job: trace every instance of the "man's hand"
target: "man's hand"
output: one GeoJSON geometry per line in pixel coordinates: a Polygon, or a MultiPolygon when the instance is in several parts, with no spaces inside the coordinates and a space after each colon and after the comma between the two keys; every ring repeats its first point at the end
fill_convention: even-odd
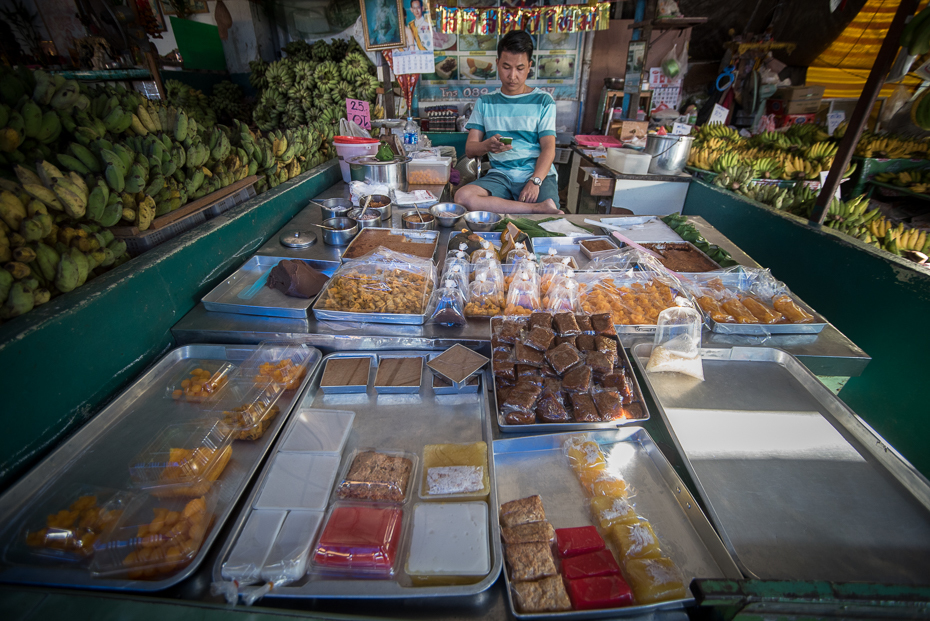
{"type": "Polygon", "coordinates": [[[508,151],[512,149],[512,145],[506,145],[499,139],[501,138],[500,134],[495,134],[495,135],[483,142],[489,153],[500,153],[508,151]]]}
{"type": "Polygon", "coordinates": [[[538,186],[531,180],[526,183],[519,196],[519,202],[536,203],[539,195],[540,186],[538,186]]]}

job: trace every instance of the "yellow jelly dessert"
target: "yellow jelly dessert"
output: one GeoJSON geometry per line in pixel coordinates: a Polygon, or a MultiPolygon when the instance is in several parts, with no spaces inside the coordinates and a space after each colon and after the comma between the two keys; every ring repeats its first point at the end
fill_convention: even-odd
{"type": "Polygon", "coordinates": [[[591,507],[592,513],[602,529],[607,530],[617,524],[633,524],[638,522],[639,520],[632,506],[626,498],[618,497],[596,496],[591,499],[591,507]]]}
{"type": "Polygon", "coordinates": [[[603,470],[606,466],[606,460],[597,443],[592,441],[587,441],[582,443],[573,445],[568,448],[567,454],[569,462],[574,470],[579,473],[587,470],[603,470]]]}
{"type": "Polygon", "coordinates": [[[579,481],[589,495],[598,496],[627,497],[627,487],[625,481],[621,478],[604,470],[588,469],[578,473],[579,481]]]}
{"type": "Polygon", "coordinates": [[[684,598],[688,596],[681,574],[672,560],[666,557],[653,558],[630,559],[625,562],[625,575],[629,584],[632,589],[636,603],[642,605],[684,598]]]}
{"type": "Polygon", "coordinates": [[[617,524],[608,529],[608,537],[618,548],[622,557],[627,559],[640,558],[658,558],[661,554],[658,540],[651,526],[648,521],[642,520],[631,524],[617,524]]]}

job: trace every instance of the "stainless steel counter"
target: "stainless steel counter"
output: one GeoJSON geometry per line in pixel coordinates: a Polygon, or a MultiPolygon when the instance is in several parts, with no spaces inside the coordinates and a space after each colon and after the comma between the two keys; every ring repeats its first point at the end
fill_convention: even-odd
{"type": "MultiPolygon", "coordinates": [[[[490,337],[489,320],[470,320],[466,326],[452,328],[433,325],[418,326],[318,321],[311,316],[307,320],[261,317],[208,311],[200,303],[173,327],[172,333],[179,345],[194,343],[256,343],[263,340],[301,338],[324,352],[387,349],[445,349],[458,342],[476,348],[487,344],[490,337]]],[[[707,347],[760,346],[779,348],[798,357],[815,375],[849,377],[861,375],[871,358],[833,326],[829,324],[819,335],[784,335],[765,337],[751,337],[713,334],[705,330],[704,341],[707,347]]],[[[274,235],[257,251],[259,255],[338,260],[342,249],[324,244],[317,228],[319,239],[312,247],[302,250],[290,249],[280,244],[278,235],[274,235]]],[[[707,239],[729,251],[735,260],[745,265],[759,265],[702,218],[696,217],[690,220],[707,239]]],[[[309,206],[291,220],[281,231],[313,230],[312,224],[322,222],[319,207],[309,206]]],[[[348,197],[348,187],[340,181],[316,198],[348,197]]],[[[623,337],[626,348],[653,338],[645,335],[641,337],[623,337]]],[[[458,229],[441,228],[440,250],[445,249],[450,234],[458,229]]],[[[601,218],[587,214],[566,216],[569,220],[583,225],[584,218],[601,218]]],[[[394,209],[391,226],[401,228],[400,209],[394,209]]],[[[436,186],[429,187],[437,194],[436,186]]]]}

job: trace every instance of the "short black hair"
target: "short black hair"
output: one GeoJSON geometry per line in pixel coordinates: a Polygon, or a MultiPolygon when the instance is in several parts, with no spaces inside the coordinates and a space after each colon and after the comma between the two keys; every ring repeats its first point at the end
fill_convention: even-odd
{"type": "Polygon", "coordinates": [[[532,56],[534,49],[534,45],[532,37],[524,31],[520,30],[513,30],[504,35],[500,40],[497,49],[498,60],[501,57],[503,52],[508,52],[517,54],[526,52],[528,61],[532,61],[532,56]]]}

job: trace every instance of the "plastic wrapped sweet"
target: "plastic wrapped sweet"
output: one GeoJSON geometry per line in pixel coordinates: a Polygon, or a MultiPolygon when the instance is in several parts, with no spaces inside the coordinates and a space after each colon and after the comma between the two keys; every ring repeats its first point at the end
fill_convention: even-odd
{"type": "Polygon", "coordinates": [[[280,528],[286,517],[286,511],[252,511],[238,537],[227,559],[223,564],[221,570],[222,577],[227,580],[235,580],[241,583],[250,583],[260,579],[262,569],[280,528]]]}
{"type": "Polygon", "coordinates": [[[528,497],[503,503],[500,508],[499,515],[500,523],[502,527],[512,527],[529,523],[546,521],[546,517],[541,498],[538,494],[528,497]]]}
{"type": "Polygon", "coordinates": [[[540,257],[540,263],[544,268],[549,265],[561,264],[572,267],[572,258],[568,256],[559,255],[557,249],[551,246],[548,250],[546,255],[540,257]]]}
{"type": "Polygon", "coordinates": [[[488,467],[488,450],[487,443],[482,441],[468,444],[435,444],[423,446],[423,480],[420,494],[421,498],[434,498],[479,497],[486,496],[490,490],[488,467]]]}
{"type": "Polygon", "coordinates": [[[813,323],[814,317],[794,300],[786,285],[776,279],[765,269],[736,266],[713,274],[695,275],[684,281],[688,290],[692,295],[705,315],[716,323],[761,324],[798,324],[813,323]]]}
{"type": "Polygon", "coordinates": [[[173,399],[191,403],[202,403],[215,396],[227,383],[237,368],[228,362],[206,361],[190,365],[194,368],[186,368],[181,375],[181,379],[169,388],[173,399]]]}
{"type": "Polygon", "coordinates": [[[489,241],[482,239],[480,243],[480,248],[472,252],[469,258],[471,263],[476,263],[482,259],[492,259],[499,263],[500,263],[500,259],[493,245],[489,241]]]}
{"type": "Polygon", "coordinates": [[[568,273],[572,271],[569,265],[568,257],[564,257],[561,261],[545,263],[541,268],[540,279],[540,291],[541,295],[545,295],[553,282],[557,277],[565,277],[568,273]]]}
{"type": "Polygon", "coordinates": [[[505,310],[505,314],[510,315],[528,315],[540,308],[540,300],[537,287],[534,280],[526,271],[520,273],[519,277],[514,279],[507,294],[507,300],[505,310]]]}
{"type": "Polygon", "coordinates": [[[71,502],[63,501],[60,510],[46,514],[40,527],[38,521],[24,530],[23,539],[30,552],[39,556],[68,561],[81,561],[93,555],[95,544],[101,536],[111,531],[121,516],[130,497],[125,493],[86,486],[78,491],[71,502]]]}
{"type": "Polygon", "coordinates": [[[449,252],[442,267],[444,271],[443,275],[451,270],[456,266],[461,267],[463,273],[468,274],[471,266],[468,254],[459,250],[449,252]]]}
{"type": "Polygon", "coordinates": [[[510,527],[503,527],[501,530],[501,535],[503,542],[507,545],[523,543],[532,543],[534,542],[551,544],[555,542],[555,531],[551,524],[547,521],[537,521],[510,527]]]}
{"type": "Polygon", "coordinates": [[[572,277],[573,273],[570,271],[568,275],[554,280],[552,285],[548,290],[542,302],[544,308],[555,313],[572,313],[581,310],[580,295],[580,288],[578,282],[572,277]]]}
{"type": "Polygon", "coordinates": [[[315,308],[326,310],[356,313],[423,314],[434,286],[435,268],[431,262],[380,247],[363,257],[345,264],[335,272],[326,289],[321,293],[315,308]]]}
{"type": "Polygon", "coordinates": [[[509,545],[505,547],[505,558],[510,571],[509,575],[512,582],[519,582],[534,581],[545,577],[557,575],[557,571],[549,544],[545,543],[534,542],[509,545]]]}
{"type": "Polygon", "coordinates": [[[620,569],[612,553],[606,549],[601,549],[589,553],[562,559],[562,572],[566,579],[570,581],[601,576],[620,575],[620,569]]]}
{"type": "Polygon", "coordinates": [[[406,572],[417,586],[430,586],[477,583],[488,574],[491,568],[490,549],[488,537],[488,505],[483,502],[461,502],[457,503],[419,503],[414,507],[409,554],[405,567],[406,572]]]}
{"type": "Polygon", "coordinates": [[[574,610],[584,610],[612,608],[632,605],[633,597],[630,586],[618,575],[600,576],[583,578],[574,580],[568,580],[568,591],[574,610]]]}
{"type": "Polygon", "coordinates": [[[467,304],[465,305],[464,312],[467,317],[490,317],[501,314],[504,308],[505,300],[503,291],[497,284],[487,279],[486,275],[480,274],[470,286],[467,304]]]}
{"type": "Polygon", "coordinates": [[[454,280],[446,280],[443,287],[437,290],[435,306],[427,322],[447,326],[459,326],[468,324],[465,314],[466,303],[464,295],[454,280]]]}
{"type": "Polygon", "coordinates": [[[566,456],[571,467],[578,473],[588,470],[604,470],[606,467],[606,459],[597,442],[584,439],[584,436],[575,436],[566,442],[565,451],[566,456]]]}
{"type": "Polygon", "coordinates": [[[591,512],[601,529],[606,530],[617,524],[631,524],[639,521],[632,504],[625,497],[597,496],[593,496],[590,501],[591,512]]]}
{"type": "Polygon", "coordinates": [[[469,273],[469,269],[467,265],[464,268],[461,264],[456,264],[451,266],[447,265],[443,273],[440,283],[449,280],[454,281],[461,292],[463,292],[463,295],[467,295],[468,288],[470,283],[469,273]]]}
{"type": "Polygon", "coordinates": [[[653,349],[646,366],[646,371],[651,373],[664,372],[681,373],[702,381],[704,380],[703,365],[700,355],[703,322],[700,314],[691,306],[690,302],[681,298],[676,298],[676,307],[664,310],[659,314],[653,349]]]}
{"type": "Polygon", "coordinates": [[[485,276],[485,279],[492,282],[503,291],[509,286],[503,272],[500,264],[490,259],[482,259],[473,265],[471,272],[471,281],[473,282],[483,275],[485,276]]]}
{"type": "MultiPolygon", "coordinates": [[[[236,440],[256,440],[262,437],[280,412],[277,402],[285,390],[286,382],[276,383],[267,376],[257,375],[254,382],[249,380],[234,380],[218,396],[211,410],[234,434],[236,440]]],[[[300,369],[292,366],[291,369],[300,369]]]]}
{"type": "Polygon", "coordinates": [[[634,523],[619,523],[611,526],[606,535],[615,545],[624,559],[643,558],[657,558],[661,556],[660,545],[650,523],[644,520],[634,523]]]}
{"type": "Polygon", "coordinates": [[[535,256],[533,253],[526,249],[525,244],[519,242],[516,243],[514,248],[507,253],[506,258],[504,262],[508,264],[513,264],[520,260],[535,261],[535,256]]]}
{"type": "Polygon", "coordinates": [[[604,541],[594,526],[556,529],[556,545],[560,558],[564,559],[589,553],[604,549],[605,545],[604,541]]]}
{"type": "Polygon", "coordinates": [[[587,469],[577,472],[580,483],[587,493],[592,496],[624,497],[628,494],[626,482],[620,477],[604,469],[587,469]]]}
{"type": "Polygon", "coordinates": [[[656,272],[635,272],[623,275],[584,273],[585,281],[581,283],[580,301],[582,309],[592,315],[610,313],[612,317],[612,323],[618,325],[655,325],[661,311],[672,306],[674,298],[682,287],[674,279],[656,272]]]}
{"type": "Polygon", "coordinates": [[[658,602],[680,599],[687,597],[688,593],[680,572],[672,560],[665,557],[651,558],[630,559],[625,562],[624,567],[637,604],[646,605],[658,602]]]}
{"type": "Polygon", "coordinates": [[[552,576],[536,581],[516,583],[512,585],[514,596],[519,610],[524,613],[561,612],[571,610],[571,604],[562,579],[558,576],[552,576]]]}
{"type": "Polygon", "coordinates": [[[396,557],[399,551],[402,531],[403,510],[395,505],[337,503],[331,511],[313,552],[313,565],[320,570],[388,578],[394,574],[396,557]]]}
{"type": "Polygon", "coordinates": [[[414,469],[416,456],[396,451],[382,451],[369,449],[356,451],[347,472],[337,489],[337,497],[346,500],[363,500],[402,503],[406,497],[410,479],[414,469]]]}
{"type": "Polygon", "coordinates": [[[788,294],[776,294],[771,300],[775,309],[782,314],[787,321],[800,324],[813,322],[814,316],[809,313],[798,305],[788,294]]]}

